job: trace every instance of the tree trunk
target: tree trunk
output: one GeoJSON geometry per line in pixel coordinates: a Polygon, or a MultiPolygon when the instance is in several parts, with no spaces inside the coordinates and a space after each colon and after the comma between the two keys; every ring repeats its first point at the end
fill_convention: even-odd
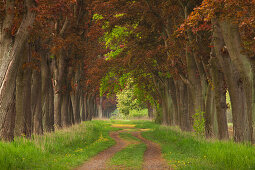
{"type": "Polygon", "coordinates": [[[64,80],[66,77],[66,61],[64,53],[64,50],[62,49],[59,54],[58,58],[54,58],[53,65],[54,80],[53,84],[54,92],[54,124],[56,128],[60,128],[62,127],[62,123],[61,116],[62,115],[61,110],[62,98],[63,94],[64,86],[65,81],[64,80]]]}
{"type": "Polygon", "coordinates": [[[87,94],[86,94],[81,97],[83,105],[83,107],[82,107],[84,111],[82,113],[82,121],[86,121],[87,111],[87,94]]]}
{"type": "Polygon", "coordinates": [[[54,131],[54,95],[53,86],[51,82],[49,85],[49,117],[46,119],[48,119],[47,123],[46,127],[47,126],[46,130],[53,131],[54,131]]]}
{"type": "Polygon", "coordinates": [[[72,74],[73,72],[71,67],[67,68],[69,69],[65,69],[64,74],[64,76],[62,80],[65,85],[65,86],[62,93],[61,113],[62,118],[61,116],[62,124],[65,128],[66,127],[70,126],[72,124],[71,119],[70,110],[68,109],[73,109],[72,106],[74,106],[69,104],[71,103],[69,103],[71,99],[70,100],[71,84],[70,86],[72,74]]]}
{"type": "Polygon", "coordinates": [[[16,80],[16,98],[15,96],[16,101],[15,106],[16,104],[16,114],[15,123],[14,136],[21,136],[24,132],[24,127],[25,119],[23,105],[23,101],[24,83],[23,79],[24,73],[24,67],[23,69],[24,59],[20,64],[19,69],[18,67],[18,72],[16,80]]]}
{"type": "Polygon", "coordinates": [[[24,17],[16,34],[15,37],[12,36],[10,31],[5,31],[13,25],[14,12],[8,12],[14,10],[14,1],[8,2],[6,6],[6,11],[7,11],[0,35],[0,106],[1,104],[0,111],[0,127],[4,126],[4,122],[8,116],[7,114],[13,112],[9,109],[13,107],[13,97],[15,86],[16,76],[18,71],[18,67],[21,59],[20,54],[23,49],[24,45],[29,33],[28,27],[33,25],[34,20],[35,16],[34,12],[31,9],[34,2],[27,0],[26,3],[27,8],[27,12],[24,17]]]}
{"type": "Polygon", "coordinates": [[[0,139],[4,140],[5,141],[12,141],[14,139],[14,135],[15,119],[16,114],[15,99],[15,91],[12,98],[12,104],[11,102],[8,108],[7,107],[6,113],[7,113],[3,123],[1,127],[0,135],[0,139]]]}
{"type": "Polygon", "coordinates": [[[75,75],[73,82],[74,88],[73,87],[73,92],[71,97],[73,108],[74,117],[75,123],[80,123],[81,120],[80,115],[80,70],[76,70],[75,75]]]}
{"type": "MultiPolygon", "coordinates": [[[[230,58],[228,52],[233,50],[233,48],[230,44],[230,40],[226,38],[228,43],[226,44],[230,47],[228,50],[224,48],[224,40],[227,36],[226,34],[224,38],[220,29],[220,25],[214,20],[214,32],[213,36],[215,53],[223,71],[230,95],[230,98],[232,106],[233,123],[234,133],[234,140],[238,142],[252,141],[252,134],[251,113],[250,94],[248,94],[251,90],[246,88],[250,85],[248,85],[247,81],[243,79],[246,73],[240,73],[237,66],[231,60],[236,58],[234,57],[230,58]]],[[[236,36],[234,34],[228,36],[236,36]]],[[[236,43],[233,39],[233,43],[236,43]]]]}
{"type": "Polygon", "coordinates": [[[72,124],[75,124],[74,116],[72,103],[71,100],[71,98],[68,99],[70,99],[69,102],[69,107],[70,119],[72,124]]]}
{"type": "Polygon", "coordinates": [[[217,58],[213,58],[211,59],[212,75],[213,83],[213,87],[215,91],[215,95],[216,109],[217,114],[218,132],[218,138],[221,139],[227,139],[229,138],[228,133],[228,129],[226,113],[227,106],[226,103],[226,91],[224,83],[224,77],[223,73],[218,69],[220,69],[218,66],[218,62],[217,58]]]}
{"type": "Polygon", "coordinates": [[[172,105],[171,107],[172,113],[170,113],[171,117],[171,125],[179,125],[178,120],[178,115],[179,117],[178,113],[177,98],[177,94],[176,90],[177,92],[176,88],[173,78],[171,78],[168,80],[168,84],[169,92],[171,97],[172,105]]]}
{"type": "Polygon", "coordinates": [[[84,96],[83,93],[80,97],[80,101],[81,111],[81,117],[82,121],[85,121],[85,113],[86,115],[85,107],[84,96]]]}
{"type": "Polygon", "coordinates": [[[70,109],[72,109],[70,104],[70,93],[66,92],[63,96],[61,110],[62,118],[60,119],[64,122],[62,123],[63,127],[67,127],[71,125],[72,124],[71,119],[70,109]]]}
{"type": "Polygon", "coordinates": [[[179,115],[180,125],[181,129],[185,131],[191,131],[192,127],[191,128],[190,122],[188,108],[188,89],[187,85],[180,81],[178,82],[179,90],[179,98],[180,96],[179,103],[179,113],[180,117],[179,115]]]}
{"type": "Polygon", "coordinates": [[[151,104],[150,103],[149,101],[147,104],[148,112],[148,116],[151,120],[153,117],[153,109],[151,104]]]}
{"type": "Polygon", "coordinates": [[[50,111],[49,95],[50,91],[49,93],[50,87],[48,86],[52,85],[50,83],[50,70],[47,59],[47,55],[46,57],[45,55],[41,57],[41,68],[42,86],[42,111],[44,119],[45,130],[48,132],[52,130],[50,124],[50,111]]]}
{"type": "Polygon", "coordinates": [[[102,106],[103,100],[103,96],[100,96],[98,108],[98,116],[101,120],[103,117],[103,111],[102,106]]]}
{"type": "Polygon", "coordinates": [[[43,133],[42,115],[42,108],[41,93],[42,89],[41,82],[41,74],[36,70],[34,70],[33,73],[32,78],[33,82],[32,89],[32,99],[33,103],[32,106],[32,110],[34,121],[33,120],[34,126],[33,125],[34,130],[34,134],[35,133],[39,135],[42,135],[43,133]]]}
{"type": "Polygon", "coordinates": [[[23,85],[24,83],[23,94],[23,108],[24,118],[25,120],[23,130],[24,128],[24,132],[26,136],[27,137],[31,137],[32,131],[32,115],[31,104],[32,106],[31,99],[31,87],[32,70],[30,68],[26,68],[24,72],[23,85]]]}
{"type": "Polygon", "coordinates": [[[206,101],[205,108],[206,106],[204,115],[205,121],[205,134],[206,138],[211,138],[213,136],[212,123],[213,123],[212,120],[212,101],[213,103],[212,87],[209,85],[208,84],[207,91],[206,101]]]}

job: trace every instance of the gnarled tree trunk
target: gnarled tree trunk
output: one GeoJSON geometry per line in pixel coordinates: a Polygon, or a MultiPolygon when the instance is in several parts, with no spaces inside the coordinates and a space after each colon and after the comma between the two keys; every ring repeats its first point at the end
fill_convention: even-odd
{"type": "Polygon", "coordinates": [[[10,31],[5,31],[13,25],[14,12],[9,12],[14,10],[14,1],[10,0],[6,0],[6,14],[2,29],[0,32],[0,90],[0,126],[6,127],[3,125],[9,115],[7,114],[13,114],[12,109],[13,111],[13,97],[15,89],[15,82],[19,64],[21,59],[20,54],[23,49],[24,45],[29,33],[28,27],[33,25],[34,20],[35,16],[34,12],[31,9],[35,1],[30,0],[26,0],[27,13],[25,14],[23,19],[21,23],[15,36],[12,36],[10,31]]]}

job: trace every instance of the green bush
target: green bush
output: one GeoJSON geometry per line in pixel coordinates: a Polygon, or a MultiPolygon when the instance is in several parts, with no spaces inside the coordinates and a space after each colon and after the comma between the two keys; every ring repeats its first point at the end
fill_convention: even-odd
{"type": "Polygon", "coordinates": [[[147,118],[148,116],[148,109],[134,110],[130,110],[128,115],[126,115],[122,112],[119,112],[117,108],[112,114],[111,119],[118,119],[123,120],[132,119],[136,119],[147,118]]]}

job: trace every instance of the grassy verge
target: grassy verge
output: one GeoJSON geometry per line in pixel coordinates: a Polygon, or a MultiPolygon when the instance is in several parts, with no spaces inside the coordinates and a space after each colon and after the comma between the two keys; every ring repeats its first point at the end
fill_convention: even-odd
{"type": "Polygon", "coordinates": [[[77,166],[81,164],[86,160],[95,155],[99,152],[111,146],[115,143],[109,136],[108,133],[114,129],[102,121],[94,121],[90,122],[86,122],[72,127],[67,129],[57,131],[54,133],[49,133],[42,136],[33,136],[31,140],[23,138],[16,138],[13,142],[9,143],[0,142],[0,165],[1,169],[45,169],[70,169],[77,166]]]}
{"type": "MultiPolygon", "coordinates": [[[[118,152],[113,156],[108,164],[111,167],[113,167],[117,169],[130,169],[134,170],[138,169],[142,169],[143,157],[144,153],[146,149],[146,145],[144,143],[141,143],[137,144],[131,144],[127,147],[118,152]]],[[[139,139],[133,136],[129,133],[120,133],[120,137],[126,140],[133,141],[140,141],[139,139]]]]}
{"type": "Polygon", "coordinates": [[[251,145],[239,144],[235,143],[231,141],[207,141],[203,139],[199,139],[187,133],[183,133],[168,127],[153,125],[153,123],[147,123],[148,127],[153,127],[153,131],[142,132],[143,136],[148,139],[156,142],[161,145],[164,157],[169,163],[173,168],[180,169],[225,169],[236,169],[240,170],[255,169],[255,147],[251,145]]]}

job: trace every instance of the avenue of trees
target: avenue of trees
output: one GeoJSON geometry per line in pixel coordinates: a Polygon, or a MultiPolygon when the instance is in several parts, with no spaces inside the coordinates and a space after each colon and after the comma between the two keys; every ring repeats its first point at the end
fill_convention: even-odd
{"type": "Polygon", "coordinates": [[[102,117],[102,106],[104,95],[109,94],[115,94],[123,90],[128,86],[135,88],[135,96],[146,104],[150,113],[154,110],[154,118],[157,122],[171,126],[178,126],[184,131],[192,131],[194,122],[193,115],[201,112],[205,120],[204,129],[206,138],[215,137],[225,140],[229,138],[226,111],[228,107],[225,99],[228,90],[230,98],[233,122],[234,140],[238,142],[252,142],[255,112],[255,64],[255,1],[248,0],[127,0],[5,0],[0,2],[0,139],[5,140],[13,140],[14,136],[29,136],[33,133],[42,135],[44,131],[51,131],[84,121],[89,120],[96,116],[102,117]]]}

